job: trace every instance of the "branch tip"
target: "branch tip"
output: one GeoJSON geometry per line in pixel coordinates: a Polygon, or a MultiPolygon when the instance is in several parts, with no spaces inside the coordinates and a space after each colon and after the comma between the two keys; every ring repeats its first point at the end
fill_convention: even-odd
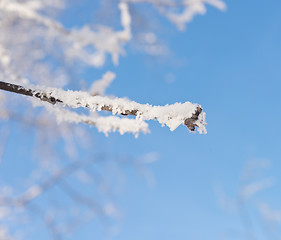
{"type": "Polygon", "coordinates": [[[194,112],[190,118],[185,119],[184,124],[189,130],[193,132],[195,131],[195,127],[199,127],[198,126],[196,123],[199,118],[199,116],[202,112],[202,108],[198,106],[195,112],[194,112]]]}

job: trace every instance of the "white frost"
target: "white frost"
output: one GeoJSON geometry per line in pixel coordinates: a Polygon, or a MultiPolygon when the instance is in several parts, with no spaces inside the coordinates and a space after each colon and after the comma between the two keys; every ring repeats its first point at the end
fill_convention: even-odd
{"type": "Polygon", "coordinates": [[[167,0],[123,0],[124,2],[131,3],[149,3],[153,5],[158,11],[166,17],[177,26],[180,30],[184,29],[186,24],[192,21],[195,16],[199,14],[202,15],[206,13],[206,8],[205,4],[208,4],[221,10],[225,10],[226,6],[224,2],[220,0],[183,0],[179,1],[167,0]]]}
{"type": "Polygon", "coordinates": [[[180,13],[171,12],[166,12],[165,14],[170,21],[177,25],[177,26],[180,30],[184,30],[186,24],[192,21],[195,16],[199,14],[202,15],[206,13],[207,11],[205,4],[207,3],[211,5],[212,5],[220,10],[224,10],[226,9],[226,5],[220,0],[185,0],[187,1],[183,1],[184,7],[183,11],[180,13]]]}
{"type": "MultiPolygon", "coordinates": [[[[45,36],[51,42],[55,40],[61,43],[60,45],[64,50],[63,52],[68,60],[76,61],[75,60],[81,61],[88,65],[96,67],[100,67],[104,65],[107,54],[110,54],[115,65],[117,65],[120,54],[124,54],[123,45],[131,39],[131,19],[128,7],[126,3],[120,3],[119,6],[121,13],[120,20],[123,28],[121,31],[117,31],[105,26],[101,26],[93,28],[88,25],[84,25],[81,29],[66,29],[61,23],[42,14],[40,11],[48,3],[41,3],[37,1],[33,2],[31,1],[26,3],[9,0],[0,0],[0,15],[16,18],[20,18],[20,21],[31,21],[34,25],[39,24],[45,26],[45,36]],[[88,48],[93,48],[95,51],[89,51],[88,48]]],[[[62,6],[62,3],[57,5],[58,8],[62,6]]],[[[57,6],[52,4],[48,5],[57,6]]]]}
{"type": "Polygon", "coordinates": [[[104,95],[106,89],[111,83],[115,78],[116,76],[115,74],[109,71],[103,75],[101,79],[94,82],[93,83],[91,86],[89,91],[90,95],[104,95]]]}
{"type": "MultiPolygon", "coordinates": [[[[189,102],[181,103],[176,103],[171,105],[159,106],[153,106],[149,104],[142,104],[122,98],[111,98],[103,96],[91,96],[89,93],[80,91],[70,91],[72,90],[65,91],[61,89],[54,88],[36,87],[33,86],[32,89],[37,89],[38,93],[45,92],[47,97],[51,97],[59,99],[63,102],[63,105],[74,108],[78,108],[81,107],[86,108],[93,112],[96,111],[100,111],[108,109],[114,114],[125,114],[129,111],[134,111],[137,119],[144,120],[157,120],[162,126],[167,125],[171,131],[175,130],[179,125],[183,124],[186,119],[191,117],[193,113],[195,113],[197,109],[200,105],[189,102]]],[[[206,133],[205,124],[206,126],[204,111],[199,116],[197,123],[199,133],[206,133]]]]}
{"type": "Polygon", "coordinates": [[[38,106],[44,106],[50,113],[55,115],[58,123],[66,122],[73,123],[83,123],[95,126],[99,132],[103,132],[107,136],[109,132],[114,132],[118,131],[122,135],[125,133],[132,133],[137,137],[140,132],[145,133],[149,133],[148,124],[140,119],[134,119],[120,118],[116,116],[101,117],[96,114],[95,116],[90,116],[78,114],[74,112],[69,111],[63,108],[58,106],[54,106],[44,102],[38,101],[33,101],[34,105],[38,106]]]}

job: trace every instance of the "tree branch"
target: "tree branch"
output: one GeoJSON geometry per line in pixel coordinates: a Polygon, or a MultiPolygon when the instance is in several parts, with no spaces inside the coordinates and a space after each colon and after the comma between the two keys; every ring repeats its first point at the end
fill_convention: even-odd
{"type": "Polygon", "coordinates": [[[98,110],[98,111],[102,110],[123,115],[131,115],[146,118],[143,120],[157,119],[162,125],[165,124],[173,130],[179,125],[178,122],[183,123],[190,131],[194,132],[196,127],[200,127],[205,125],[204,119],[200,119],[200,114],[203,114],[202,109],[200,105],[192,106],[194,105],[188,102],[176,105],[182,107],[180,108],[186,112],[182,113],[190,116],[179,116],[172,111],[167,107],[174,107],[173,105],[159,106],[144,105],[133,102],[128,102],[128,100],[120,99],[110,99],[105,97],[95,96],[91,96],[86,93],[82,92],[65,91],[58,89],[51,89],[47,88],[43,90],[36,90],[13,84],[0,81],[0,89],[7,91],[16,93],[37,98],[41,100],[53,104],[60,103],[74,108],[83,107],[88,108],[93,111],[98,110]],[[178,118],[176,123],[170,121],[176,116],[178,118]],[[191,105],[192,107],[193,114],[189,114],[191,105]],[[117,107],[114,101],[118,100],[117,107]],[[185,104],[188,106],[181,106],[185,104]]]}
{"type": "Polygon", "coordinates": [[[63,103],[62,102],[62,101],[53,97],[47,97],[42,91],[41,93],[37,91],[30,89],[25,88],[19,85],[17,85],[0,81],[0,89],[6,91],[12,92],[28,96],[30,96],[38,98],[43,101],[45,101],[54,104],[57,102],[63,103]]]}

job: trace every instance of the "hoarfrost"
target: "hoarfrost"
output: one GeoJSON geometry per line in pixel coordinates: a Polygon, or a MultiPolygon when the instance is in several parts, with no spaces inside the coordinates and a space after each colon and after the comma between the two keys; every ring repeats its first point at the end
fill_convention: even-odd
{"type": "MultiPolygon", "coordinates": [[[[31,87],[36,90],[38,94],[45,93],[47,98],[59,99],[63,105],[73,108],[80,108],[78,107],[86,108],[93,112],[105,110],[110,111],[114,114],[123,115],[135,115],[137,119],[144,120],[151,120],[155,119],[163,126],[165,125],[169,127],[171,131],[175,130],[179,125],[183,124],[186,119],[191,118],[193,113],[195,113],[197,109],[200,105],[189,102],[181,103],[176,103],[171,105],[159,106],[153,106],[149,104],[142,104],[123,98],[113,98],[102,96],[91,96],[89,93],[80,91],[70,91],[72,90],[65,91],[61,89],[54,88],[36,87],[31,87]]],[[[197,121],[198,131],[200,133],[206,133],[205,124],[205,114],[203,111],[199,116],[197,121]]]]}
{"type": "Polygon", "coordinates": [[[94,82],[93,83],[90,88],[89,93],[94,96],[95,95],[104,95],[106,89],[111,83],[115,78],[116,76],[115,74],[109,71],[103,75],[101,79],[94,82]]]}
{"type": "Polygon", "coordinates": [[[38,106],[39,105],[43,106],[51,113],[55,115],[58,123],[66,122],[73,123],[83,123],[95,126],[99,132],[103,132],[107,137],[109,133],[118,131],[122,135],[126,133],[132,133],[137,137],[140,132],[145,133],[149,133],[148,124],[140,119],[134,119],[120,118],[116,116],[110,116],[106,117],[98,116],[96,113],[95,116],[90,116],[78,114],[74,112],[70,111],[58,106],[54,106],[43,102],[33,100],[34,104],[38,106]]]}
{"type": "Polygon", "coordinates": [[[192,21],[195,16],[199,14],[201,15],[205,14],[207,10],[205,4],[208,4],[222,11],[226,9],[226,6],[224,2],[220,0],[184,0],[180,1],[162,0],[124,0],[125,2],[130,3],[149,3],[156,7],[157,10],[163,15],[176,25],[180,30],[184,30],[186,24],[192,21]],[[181,11],[178,10],[181,9],[181,11]]]}

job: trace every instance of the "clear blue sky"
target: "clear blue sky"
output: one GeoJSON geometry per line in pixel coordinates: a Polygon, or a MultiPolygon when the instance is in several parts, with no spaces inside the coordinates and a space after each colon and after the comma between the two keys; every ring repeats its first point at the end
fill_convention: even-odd
{"type": "MultiPolygon", "coordinates": [[[[171,133],[168,128],[162,128],[158,123],[150,122],[151,134],[141,135],[136,139],[131,135],[112,134],[108,137],[98,135],[101,151],[110,152],[110,156],[124,155],[136,157],[152,152],[158,154],[160,160],[147,166],[153,172],[155,179],[155,186],[148,186],[144,178],[133,169],[125,168],[124,173],[126,180],[125,187],[115,200],[123,213],[123,217],[119,225],[119,234],[113,239],[120,240],[191,240],[248,239],[243,222],[237,213],[230,213],[220,207],[216,190],[220,185],[229,197],[235,199],[242,169],[246,162],[257,159],[266,159],[271,162],[271,168],[264,171],[263,175],[275,178],[275,186],[269,189],[256,194],[246,206],[246,211],[254,222],[252,231],[257,239],[269,239],[267,230],[263,231],[264,225],[260,220],[256,206],[259,201],[266,201],[274,208],[281,210],[280,184],[281,156],[281,113],[280,109],[281,97],[281,2],[270,0],[226,1],[228,9],[225,13],[209,7],[206,16],[198,16],[187,27],[186,32],[179,32],[168,23],[163,36],[174,54],[164,61],[147,57],[127,48],[127,57],[121,57],[119,67],[111,66],[103,69],[88,71],[87,79],[94,79],[107,69],[117,73],[117,78],[107,92],[121,97],[125,96],[138,102],[159,105],[188,101],[200,103],[207,114],[207,135],[191,134],[183,125],[171,133]],[[176,80],[171,83],[165,80],[171,73],[176,80]]],[[[72,239],[104,239],[96,228],[96,222],[90,222],[74,235],[72,239]]],[[[94,134],[98,134],[95,129],[90,129],[94,134]]]]}
{"type": "Polygon", "coordinates": [[[210,7],[206,16],[199,16],[188,26],[186,31],[181,33],[172,30],[167,38],[176,59],[180,59],[181,66],[176,66],[172,59],[166,64],[150,61],[140,55],[131,55],[121,60],[117,73],[118,78],[110,89],[111,93],[130,98],[144,103],[161,104],[172,103],[176,101],[191,101],[200,103],[207,113],[208,135],[192,135],[183,127],[171,132],[166,128],[162,128],[157,124],[151,126],[151,135],[141,136],[135,141],[131,136],[120,137],[116,135],[110,137],[104,142],[117,153],[129,153],[136,155],[151,152],[159,153],[159,161],[151,165],[157,183],[154,188],[149,188],[139,176],[130,175],[125,193],[120,200],[124,213],[124,222],[118,240],[153,240],[157,239],[198,240],[233,239],[247,239],[243,223],[238,214],[232,214],[220,208],[215,190],[217,185],[221,185],[228,196],[235,198],[243,166],[248,161],[256,159],[267,159],[272,162],[271,170],[265,170],[265,174],[276,179],[276,183],[272,189],[257,194],[258,199],[250,200],[247,210],[255,222],[253,231],[257,239],[270,239],[261,231],[265,227],[260,222],[257,211],[250,211],[255,208],[257,201],[266,200],[273,208],[281,209],[280,183],[281,131],[280,119],[281,85],[281,3],[275,0],[251,1],[226,1],[228,8],[224,14],[210,7]],[[175,83],[165,83],[165,76],[172,73],[175,77],[175,83]],[[230,232],[230,238],[223,238],[224,234],[230,232]]]}

